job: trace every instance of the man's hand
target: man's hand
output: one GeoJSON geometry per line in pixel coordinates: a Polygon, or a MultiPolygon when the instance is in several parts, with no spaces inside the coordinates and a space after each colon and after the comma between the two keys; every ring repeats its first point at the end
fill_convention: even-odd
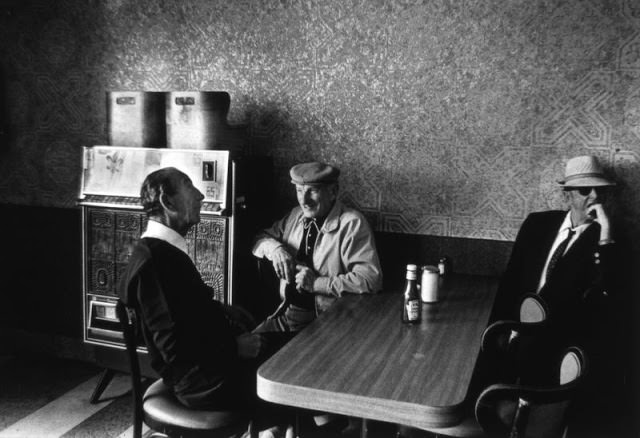
{"type": "Polygon", "coordinates": [[[266,341],[264,339],[260,334],[249,333],[245,333],[236,337],[237,347],[237,352],[239,357],[245,359],[252,359],[257,357],[264,349],[266,345],[266,341]]]}
{"type": "Polygon", "coordinates": [[[304,265],[298,264],[296,267],[297,273],[295,277],[296,289],[300,292],[304,291],[309,293],[313,292],[313,288],[314,282],[317,277],[316,273],[310,268],[304,265]]]}
{"type": "Polygon", "coordinates": [[[278,278],[281,279],[285,279],[287,283],[292,283],[294,279],[294,275],[295,261],[293,255],[287,250],[285,246],[281,246],[276,248],[273,252],[272,257],[272,261],[274,269],[278,278]]]}
{"type": "Polygon", "coordinates": [[[594,222],[598,222],[601,228],[600,237],[600,241],[607,241],[611,239],[611,235],[610,222],[609,218],[605,211],[603,205],[600,203],[589,206],[586,211],[590,218],[591,217],[594,222]]]}

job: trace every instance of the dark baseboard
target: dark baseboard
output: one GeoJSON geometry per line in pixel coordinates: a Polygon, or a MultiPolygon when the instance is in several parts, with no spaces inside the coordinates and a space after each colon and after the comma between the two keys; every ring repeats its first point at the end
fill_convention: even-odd
{"type": "Polygon", "coordinates": [[[3,304],[0,308],[0,324],[5,327],[21,328],[43,333],[49,333],[78,338],[82,338],[82,259],[81,210],[76,208],[60,208],[27,206],[0,204],[0,227],[3,231],[3,249],[0,253],[0,294],[3,304]]]}

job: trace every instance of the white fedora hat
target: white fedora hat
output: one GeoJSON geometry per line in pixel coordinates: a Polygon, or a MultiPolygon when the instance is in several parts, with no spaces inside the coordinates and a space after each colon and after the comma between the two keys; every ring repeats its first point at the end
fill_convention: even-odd
{"type": "Polygon", "coordinates": [[[569,159],[566,164],[564,179],[557,182],[564,187],[584,187],[613,186],[617,184],[605,177],[603,169],[595,156],[579,156],[569,159]]]}

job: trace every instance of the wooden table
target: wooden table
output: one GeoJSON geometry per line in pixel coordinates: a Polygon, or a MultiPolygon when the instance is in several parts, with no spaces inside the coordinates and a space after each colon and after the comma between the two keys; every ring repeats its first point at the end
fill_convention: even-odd
{"type": "Polygon", "coordinates": [[[480,347],[482,333],[487,324],[498,280],[489,277],[452,275],[441,281],[442,301],[423,305],[422,323],[418,325],[406,325],[401,322],[402,294],[388,292],[375,295],[349,295],[343,297],[259,368],[257,379],[257,393],[264,400],[286,405],[406,425],[427,430],[454,425],[462,419],[462,404],[465,399],[480,347]]]}

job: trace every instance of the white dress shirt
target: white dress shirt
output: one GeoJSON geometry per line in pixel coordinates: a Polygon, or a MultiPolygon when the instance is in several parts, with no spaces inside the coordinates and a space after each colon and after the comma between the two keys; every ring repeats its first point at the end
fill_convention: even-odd
{"type": "Polygon", "coordinates": [[[571,223],[570,212],[568,212],[560,227],[555,240],[550,250],[546,260],[538,286],[537,291],[539,292],[546,282],[547,271],[550,260],[553,254],[562,241],[566,239],[571,229],[575,232],[568,244],[563,255],[564,255],[591,223],[586,223],[573,228],[571,223]]]}

